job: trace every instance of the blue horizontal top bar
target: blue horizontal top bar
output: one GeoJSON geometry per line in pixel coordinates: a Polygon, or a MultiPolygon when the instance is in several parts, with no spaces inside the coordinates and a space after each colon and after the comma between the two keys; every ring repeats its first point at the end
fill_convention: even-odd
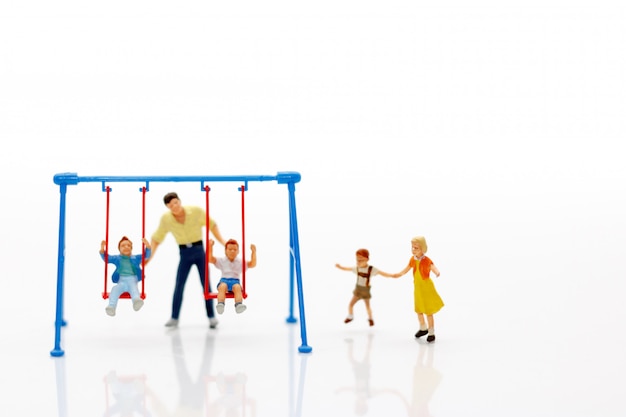
{"type": "Polygon", "coordinates": [[[80,176],[76,173],[59,173],[54,176],[54,183],[58,185],[66,184],[73,185],[83,182],[247,182],[276,181],[280,184],[291,183],[296,183],[300,181],[301,175],[297,172],[278,172],[276,176],[260,175],[242,175],[220,176],[80,176]]]}

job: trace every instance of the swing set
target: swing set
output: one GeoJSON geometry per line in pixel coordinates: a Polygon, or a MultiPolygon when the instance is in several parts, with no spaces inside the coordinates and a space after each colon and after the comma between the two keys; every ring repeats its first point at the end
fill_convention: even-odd
{"type": "MultiPolygon", "coordinates": [[[[241,209],[242,231],[241,247],[245,249],[245,195],[249,182],[275,181],[279,184],[287,184],[289,196],[289,240],[290,252],[289,311],[286,323],[297,323],[294,313],[294,293],[297,292],[299,305],[301,341],[298,351],[302,353],[310,353],[312,349],[307,342],[300,260],[299,243],[295,198],[295,184],[302,178],[298,172],[280,172],[275,176],[136,176],[132,177],[112,176],[101,176],[91,177],[79,176],[75,173],[62,173],[54,175],[54,183],[60,186],[60,204],[56,301],[55,342],[54,349],[49,353],[54,357],[63,356],[65,352],[61,347],[61,328],[67,325],[64,315],[64,275],[67,185],[76,185],[82,182],[102,182],[102,190],[106,192],[106,213],[104,285],[102,296],[106,300],[110,294],[107,288],[108,276],[108,261],[110,201],[111,187],[105,183],[118,182],[140,182],[146,185],[140,188],[142,194],[142,240],[145,238],[145,201],[150,182],[200,182],[201,189],[205,194],[205,237],[208,251],[209,229],[209,197],[210,187],[204,183],[215,182],[242,182],[241,190],[241,209]]],[[[217,299],[217,292],[210,292],[209,263],[206,255],[204,293],[205,299],[217,299]]],[[[242,250],[242,296],[247,299],[246,284],[246,267],[245,250],[242,250]]],[[[145,246],[142,241],[142,256],[141,298],[145,300],[145,276],[143,271],[145,264],[145,246]]],[[[126,292],[119,297],[129,299],[130,295],[126,292]]],[[[234,293],[228,292],[226,298],[234,298],[234,293]]]]}

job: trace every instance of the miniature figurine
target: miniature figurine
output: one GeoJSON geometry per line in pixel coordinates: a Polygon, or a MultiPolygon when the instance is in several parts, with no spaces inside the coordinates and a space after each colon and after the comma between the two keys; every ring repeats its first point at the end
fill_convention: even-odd
{"type": "Polygon", "coordinates": [[[424,236],[418,236],[411,239],[412,256],[406,268],[397,274],[393,274],[393,278],[398,278],[405,274],[412,269],[414,278],[414,305],[417,315],[420,327],[415,335],[416,339],[428,334],[427,342],[435,342],[434,319],[433,315],[439,311],[444,305],[443,301],[437,292],[433,282],[430,278],[430,273],[432,270],[436,277],[440,277],[440,272],[431,259],[424,255],[428,248],[424,236]]]}
{"type": "MultiPolygon", "coordinates": [[[[118,249],[121,255],[107,255],[106,262],[113,264],[116,268],[112,275],[112,281],[116,284],[112,288],[109,295],[109,303],[105,310],[109,316],[115,316],[117,304],[120,297],[123,293],[128,292],[133,302],[133,308],[136,312],[141,309],[144,303],[140,295],[138,288],[138,282],[142,280],[142,273],[141,269],[142,255],[132,255],[132,242],[124,235],[118,244],[118,249]]],[[[151,257],[151,247],[146,238],[141,239],[146,247],[144,261],[151,257]]],[[[103,240],[99,252],[104,261],[107,242],[103,240]]]]}
{"type": "MultiPolygon", "coordinates": [[[[238,258],[239,250],[239,245],[237,241],[233,239],[229,239],[225,244],[225,256],[217,258],[213,255],[213,249],[214,241],[210,239],[208,258],[209,262],[213,264],[222,271],[222,276],[217,286],[218,293],[217,298],[216,310],[219,314],[223,314],[225,306],[226,292],[232,292],[234,296],[235,310],[239,314],[245,311],[247,307],[243,302],[243,293],[240,278],[243,267],[242,260],[238,258]]],[[[251,268],[255,267],[257,262],[256,253],[256,247],[253,243],[250,247],[251,251],[251,260],[246,262],[246,268],[251,268]]]]}
{"type": "Polygon", "coordinates": [[[337,264],[334,265],[339,269],[356,273],[357,277],[355,288],[353,291],[353,296],[349,303],[348,310],[348,314],[343,323],[348,323],[354,320],[353,309],[355,304],[360,300],[364,301],[368,316],[369,325],[373,327],[374,323],[370,304],[371,294],[371,285],[370,280],[373,276],[378,275],[391,278],[394,275],[382,271],[375,267],[368,264],[369,258],[369,251],[366,249],[358,249],[356,252],[356,266],[352,267],[348,267],[337,264]]]}
{"type": "MultiPolygon", "coordinates": [[[[168,233],[172,233],[179,247],[180,258],[177,272],[172,304],[171,318],[165,323],[165,327],[174,327],[178,326],[185,285],[193,264],[197,267],[201,284],[204,289],[205,283],[205,253],[203,245],[203,227],[209,227],[210,232],[220,243],[225,244],[216,222],[211,217],[207,226],[205,210],[196,206],[183,206],[176,192],[170,192],[164,196],[163,201],[168,210],[162,215],[157,229],[152,236],[151,243],[154,254],[168,233]]],[[[210,328],[216,328],[218,324],[214,311],[212,299],[204,299],[205,306],[210,328]]]]}

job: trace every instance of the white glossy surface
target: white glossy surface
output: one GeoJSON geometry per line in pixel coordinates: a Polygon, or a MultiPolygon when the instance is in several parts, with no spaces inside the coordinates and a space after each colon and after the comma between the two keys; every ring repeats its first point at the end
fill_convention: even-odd
{"type": "MultiPolygon", "coordinates": [[[[0,246],[3,263],[0,356],[0,414],[71,417],[100,415],[305,417],[334,416],[626,416],[625,262],[626,169],[623,162],[626,63],[624,5],[616,1],[433,2],[393,1],[249,2],[108,2],[101,7],[87,2],[4,1],[0,5],[0,125],[4,231],[0,246]],[[170,236],[147,268],[146,305],[136,314],[123,300],[114,319],[104,313],[102,264],[97,253],[104,231],[104,197],[99,184],[80,184],[68,188],[63,347],[66,356],[53,359],[59,190],[52,182],[53,174],[70,171],[83,175],[272,175],[289,169],[303,174],[296,189],[308,342],[314,351],[301,355],[299,325],[287,325],[289,265],[286,188],[275,183],[251,184],[247,199],[246,245],[257,244],[260,265],[249,273],[247,311],[239,316],[227,308],[216,331],[208,330],[196,275],[189,277],[179,330],[166,330],[178,253],[170,236]],[[416,340],[410,278],[374,281],[372,305],[376,326],[368,328],[362,304],[356,306],[354,323],[343,324],[354,281],[350,274],[334,269],[334,263],[352,264],[357,247],[370,248],[372,264],[391,273],[403,269],[410,255],[409,239],[418,233],[427,236],[430,255],[443,274],[435,283],[446,305],[436,316],[437,342],[431,346],[416,340]]],[[[139,185],[115,184],[112,196],[111,240],[127,234],[138,243],[141,223],[139,185]]],[[[214,185],[211,210],[226,237],[241,236],[237,184],[214,185]]],[[[160,199],[167,191],[178,190],[185,204],[204,204],[197,184],[150,184],[145,227],[150,235],[164,209],[160,199]]]]}

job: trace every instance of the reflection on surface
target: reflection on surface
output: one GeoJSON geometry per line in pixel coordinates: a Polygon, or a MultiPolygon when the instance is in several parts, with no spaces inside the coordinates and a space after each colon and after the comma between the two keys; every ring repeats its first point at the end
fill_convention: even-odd
{"type": "MultiPolygon", "coordinates": [[[[72,396],[77,400],[74,404],[81,407],[97,407],[96,415],[111,417],[147,416],[164,417],[255,416],[263,413],[266,408],[287,407],[285,416],[290,417],[301,417],[303,410],[303,395],[305,388],[308,353],[298,353],[296,346],[297,326],[289,326],[285,344],[279,343],[287,351],[282,355],[278,355],[283,363],[274,369],[286,369],[287,374],[272,376],[276,382],[287,379],[288,395],[276,401],[270,400],[262,405],[249,395],[252,381],[246,370],[245,361],[233,368],[215,369],[221,356],[228,358],[233,355],[227,349],[230,345],[219,340],[217,333],[208,331],[189,339],[177,329],[166,332],[159,348],[158,364],[150,359],[128,357],[134,370],[129,370],[127,363],[123,364],[112,358],[105,363],[91,362],[81,367],[79,373],[72,372],[82,379],[81,384],[91,392],[95,388],[96,400],[77,391],[72,396]],[[192,352],[201,354],[196,363],[196,354],[190,356],[192,352]],[[164,346],[166,363],[162,362],[164,346]],[[224,352],[219,350],[226,345],[224,352]],[[195,346],[186,346],[191,342],[195,346]]],[[[59,417],[67,417],[66,362],[65,356],[53,358],[56,372],[57,404],[59,417]]],[[[258,374],[252,373],[258,379],[253,382],[259,383],[258,374]]],[[[259,380],[264,384],[266,374],[259,380]]]]}
{"type": "Polygon", "coordinates": [[[205,335],[204,346],[201,363],[197,371],[196,378],[192,378],[187,365],[186,357],[179,329],[174,329],[169,332],[171,340],[172,357],[174,361],[174,366],[176,377],[178,384],[178,400],[175,408],[171,411],[164,402],[160,400],[159,396],[149,390],[148,393],[151,398],[154,411],[157,416],[164,417],[186,417],[199,416],[203,415],[205,402],[206,384],[207,379],[211,377],[211,368],[214,350],[214,338],[212,334],[208,333],[205,335]]]}
{"type": "Polygon", "coordinates": [[[103,416],[107,417],[118,416],[122,417],[143,416],[151,416],[146,407],[146,385],[144,376],[118,376],[115,371],[111,371],[104,379],[106,392],[105,396],[106,400],[106,409],[103,416]],[[112,396],[112,402],[108,399],[112,396]]]}
{"type": "Polygon", "coordinates": [[[220,372],[217,376],[208,378],[207,397],[208,402],[207,407],[208,411],[207,416],[223,416],[227,417],[244,416],[256,416],[255,401],[247,399],[246,388],[247,377],[244,373],[238,372],[234,374],[226,375],[220,372]],[[211,392],[217,392],[215,399],[212,399],[211,392]],[[213,384],[216,389],[212,390],[213,384]]]}
{"type": "Polygon", "coordinates": [[[302,413],[303,401],[303,394],[305,386],[307,361],[309,354],[307,353],[299,353],[300,361],[299,377],[297,387],[297,394],[293,395],[296,388],[295,382],[295,375],[296,327],[293,323],[290,323],[288,329],[288,337],[287,352],[289,360],[288,362],[289,400],[289,417],[300,417],[302,413]]]}
{"type": "Polygon", "coordinates": [[[412,401],[409,407],[409,411],[408,415],[411,417],[432,417],[429,408],[429,403],[443,377],[441,373],[434,367],[434,354],[436,346],[433,344],[427,344],[422,341],[418,342],[419,350],[413,370],[413,382],[412,401]]]}
{"type": "Polygon", "coordinates": [[[63,356],[61,357],[56,357],[52,359],[55,364],[55,372],[57,393],[57,397],[58,417],[67,417],[66,380],[65,357],[63,356]]]}
{"type": "Polygon", "coordinates": [[[370,371],[371,367],[370,360],[370,356],[374,334],[370,333],[367,336],[367,340],[363,356],[359,359],[356,358],[354,352],[354,340],[351,338],[346,339],[348,359],[353,371],[355,381],[355,385],[352,387],[339,388],[336,392],[353,391],[355,396],[354,410],[356,415],[363,415],[367,413],[368,409],[368,401],[373,395],[370,385],[370,371]]]}
{"type": "MultiPolygon", "coordinates": [[[[351,338],[346,339],[347,352],[348,360],[351,366],[355,382],[353,386],[338,388],[335,393],[350,392],[354,393],[354,415],[361,416],[369,413],[369,401],[376,396],[388,395],[396,399],[403,404],[407,411],[407,417],[432,417],[429,408],[429,403],[442,380],[442,375],[434,366],[434,358],[435,346],[421,341],[416,341],[418,351],[413,369],[410,402],[401,391],[395,389],[381,388],[371,388],[370,381],[372,364],[370,360],[371,356],[374,333],[368,333],[363,355],[354,354],[359,346],[355,346],[355,341],[351,338]]],[[[398,379],[401,380],[401,374],[398,374],[398,379]]]]}

